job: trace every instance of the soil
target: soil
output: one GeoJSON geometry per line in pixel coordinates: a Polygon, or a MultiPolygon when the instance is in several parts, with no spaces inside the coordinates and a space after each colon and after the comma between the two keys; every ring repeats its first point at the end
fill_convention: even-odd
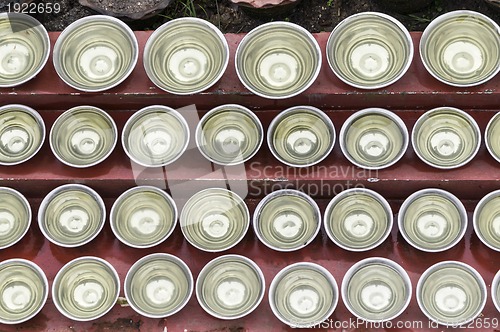
{"type": "MultiPolygon", "coordinates": [[[[500,11],[489,6],[482,0],[434,0],[432,4],[422,11],[409,14],[402,14],[388,10],[377,0],[304,0],[295,7],[285,12],[269,14],[260,12],[256,14],[243,9],[227,0],[172,0],[169,6],[161,12],[145,20],[127,22],[135,30],[150,30],[155,29],[165,22],[175,18],[186,16],[196,16],[210,21],[220,28],[224,33],[236,33],[247,32],[265,22],[281,20],[297,23],[312,32],[330,31],[343,19],[355,13],[366,11],[378,11],[387,13],[397,18],[411,31],[422,31],[432,19],[443,13],[460,9],[467,9],[481,12],[500,24],[500,11]]],[[[45,2],[56,1],[62,6],[59,14],[39,14],[35,15],[46,27],[50,31],[60,31],[76,19],[96,13],[88,8],[81,6],[77,0],[38,0],[34,2],[45,2]]],[[[107,0],[96,0],[102,5],[118,4],[126,2],[135,6],[145,4],[153,1],[107,0]]],[[[0,11],[4,11],[6,3],[20,0],[0,0],[0,11]]],[[[131,11],[139,11],[135,8],[131,11]]]]}

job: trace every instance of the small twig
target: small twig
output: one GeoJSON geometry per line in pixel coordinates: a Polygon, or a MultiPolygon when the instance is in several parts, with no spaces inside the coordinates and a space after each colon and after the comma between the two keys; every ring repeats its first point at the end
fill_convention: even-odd
{"type": "Polygon", "coordinates": [[[342,0],[338,0],[338,7],[337,16],[340,17],[341,15],[342,0]]]}

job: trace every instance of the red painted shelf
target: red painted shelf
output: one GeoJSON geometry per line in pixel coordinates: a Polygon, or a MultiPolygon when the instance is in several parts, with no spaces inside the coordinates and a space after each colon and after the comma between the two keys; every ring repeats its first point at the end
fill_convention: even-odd
{"type": "MultiPolygon", "coordinates": [[[[185,196],[202,188],[226,184],[247,187],[249,192],[246,200],[252,212],[263,195],[279,188],[295,188],[308,192],[316,198],[323,212],[330,199],[341,190],[355,186],[363,186],[376,190],[389,199],[396,217],[401,201],[417,190],[436,186],[450,191],[463,200],[469,212],[469,224],[475,203],[487,193],[500,188],[500,164],[489,155],[483,144],[476,158],[466,166],[453,170],[437,170],[421,162],[410,147],[400,162],[386,170],[368,171],[352,166],[342,154],[338,142],[330,156],[317,166],[302,169],[287,167],[276,160],[264,143],[261,151],[244,166],[221,168],[206,161],[191,142],[189,149],[181,159],[164,169],[144,169],[131,165],[119,142],[114,152],[105,162],[87,169],[73,169],[58,162],[51,152],[46,141],[41,151],[30,161],[14,167],[0,167],[0,185],[16,188],[29,197],[35,217],[41,199],[53,188],[66,183],[84,183],[95,189],[104,197],[109,211],[117,196],[137,183],[163,186],[170,191],[188,186],[185,196]]],[[[324,58],[321,74],[313,86],[301,95],[290,99],[275,101],[254,96],[243,87],[237,78],[232,57],[225,76],[211,90],[192,96],[175,96],[159,90],[149,81],[143,69],[141,57],[131,76],[120,86],[104,93],[83,93],[69,88],[56,75],[51,60],[37,78],[17,88],[0,90],[0,104],[21,103],[37,109],[45,120],[48,131],[57,116],[70,107],[87,104],[103,108],[117,121],[119,132],[132,113],[145,106],[160,104],[176,108],[194,104],[199,111],[186,111],[188,116],[200,116],[213,107],[228,103],[239,103],[254,110],[266,128],[277,112],[300,104],[316,106],[325,111],[335,124],[337,135],[346,118],[357,110],[368,107],[384,107],[392,110],[402,117],[410,132],[416,119],[428,109],[441,106],[452,106],[464,109],[476,119],[483,133],[489,119],[499,110],[500,80],[498,76],[480,87],[462,89],[449,87],[437,81],[425,71],[417,53],[420,33],[412,33],[416,51],[412,67],[402,79],[388,88],[372,91],[362,91],[347,86],[334,76],[324,58]]],[[[439,254],[422,253],[410,247],[398,233],[395,225],[389,239],[379,247],[366,253],[349,253],[335,246],[322,231],[311,245],[297,252],[289,253],[274,252],[259,242],[251,229],[240,244],[224,253],[237,253],[250,257],[263,269],[267,287],[276,273],[285,266],[298,261],[313,261],[325,266],[334,276],[340,286],[344,274],[351,265],[365,257],[382,256],[395,260],[407,270],[415,287],[420,274],[431,265],[442,260],[460,260],[477,268],[489,286],[500,265],[500,254],[484,246],[473,232],[471,224],[464,239],[455,248],[439,254]]],[[[204,312],[193,297],[185,308],[174,316],[164,319],[148,319],[135,314],[131,308],[116,305],[110,313],[98,320],[86,323],[73,322],[58,313],[50,297],[42,312],[33,319],[18,326],[0,325],[0,331],[165,331],[230,331],[291,331],[274,317],[270,309],[266,296],[256,311],[244,318],[233,321],[224,321],[213,318],[204,312]]],[[[138,259],[153,252],[167,252],[177,255],[189,265],[195,278],[205,263],[219,255],[201,252],[185,242],[178,226],[170,238],[161,245],[145,250],[128,248],[114,237],[107,222],[102,233],[91,243],[80,248],[69,249],[57,247],[43,238],[34,217],[29,233],[15,246],[0,251],[0,260],[17,257],[30,259],[41,266],[47,274],[50,284],[59,269],[71,259],[85,255],[96,255],[104,258],[114,265],[123,281],[128,268],[138,259]]],[[[398,329],[402,331],[452,331],[444,328],[429,328],[428,321],[420,311],[413,296],[410,306],[396,321],[419,322],[424,325],[398,329]]],[[[332,317],[331,325],[355,319],[340,302],[332,317]]],[[[482,317],[491,319],[500,317],[489,298],[482,317]]],[[[226,35],[233,55],[242,35],[226,35]]],[[[136,32],[141,50],[151,32],[136,32]]],[[[315,35],[324,51],[328,34],[320,33],[315,35]]],[[[51,41],[55,41],[59,33],[50,33],[51,41]]],[[[369,330],[367,326],[360,325],[358,331],[369,330]]],[[[343,331],[356,330],[348,326],[343,331]]]]}

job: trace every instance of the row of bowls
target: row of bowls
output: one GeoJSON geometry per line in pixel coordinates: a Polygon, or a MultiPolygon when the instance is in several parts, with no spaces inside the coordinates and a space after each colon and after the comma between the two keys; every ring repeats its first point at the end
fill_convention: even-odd
{"type": "MultiPolygon", "coordinates": [[[[185,109],[178,111],[165,106],[155,105],[146,107],[134,113],[128,120],[123,129],[121,139],[125,152],[134,163],[146,167],[160,167],[173,163],[187,150],[190,139],[190,127],[196,123],[196,144],[199,150],[209,161],[225,166],[241,164],[251,159],[260,149],[264,138],[264,129],[258,117],[250,110],[240,105],[229,104],[213,108],[199,120],[196,110],[185,109]]],[[[436,168],[449,169],[461,167],[474,158],[481,144],[481,132],[473,117],[461,110],[450,107],[440,107],[426,112],[418,119],[413,129],[411,142],[416,153],[422,161],[436,168]]],[[[410,142],[408,130],[402,119],[391,111],[379,108],[367,108],[354,113],[345,121],[340,131],[340,146],[347,159],[355,165],[365,169],[383,169],[396,163],[405,153],[410,142]]],[[[280,112],[272,121],[267,132],[267,141],[272,154],[281,162],[292,167],[308,167],[323,161],[331,152],[335,144],[336,134],[333,122],[322,110],[309,106],[296,106],[280,112]]],[[[118,130],[112,117],[99,108],[91,106],[78,106],[66,111],[56,119],[50,132],[50,146],[55,156],[66,165],[81,168],[93,166],[105,160],[113,151],[118,139],[118,130]]],[[[39,151],[45,139],[45,126],[42,118],[35,110],[23,105],[12,104],[0,107],[0,165],[16,165],[29,159],[39,151]]],[[[487,149],[496,160],[500,162],[500,113],[496,113],[490,121],[486,129],[485,138],[487,149]]]]}
{"type": "MultiPolygon", "coordinates": [[[[164,318],[179,312],[189,301],[195,288],[197,301],[205,311],[216,318],[229,320],[244,317],[256,309],[263,299],[266,289],[265,279],[261,269],[255,262],[246,257],[238,255],[223,255],[207,263],[198,275],[195,287],[192,273],[184,261],[170,254],[157,253],[143,257],[131,266],[124,280],[124,291],[127,302],[135,311],[144,316],[154,318],[164,318]]],[[[387,322],[396,318],[406,310],[412,298],[412,283],[408,274],[399,264],[386,258],[372,257],[357,262],[345,273],[341,287],[341,293],[344,304],[352,314],[366,322],[377,323],[387,322]]],[[[277,319],[293,327],[317,327],[335,312],[340,295],[336,280],[326,268],[318,264],[306,262],[299,262],[287,266],[277,273],[270,284],[268,293],[270,306],[277,319]]],[[[445,261],[433,265],[421,274],[416,289],[416,296],[419,307],[430,320],[451,327],[462,326],[477,318],[485,306],[488,295],[484,278],[472,267],[459,261],[445,261]]],[[[120,293],[120,278],[114,267],[109,262],[97,257],[85,256],[70,261],[59,270],[52,285],[52,300],[59,312],[72,320],[81,321],[90,321],[103,316],[116,304],[120,293]]],[[[49,287],[46,275],[38,265],[24,259],[12,259],[0,263],[0,288],[3,293],[0,303],[5,310],[0,311],[0,322],[10,324],[20,323],[36,315],[43,307],[48,297],[49,287]],[[10,295],[14,290],[21,301],[11,302],[10,295]]],[[[491,297],[496,307],[500,312],[500,270],[491,284],[491,297]]]]}
{"type": "MultiPolygon", "coordinates": [[[[241,40],[235,55],[236,72],[243,85],[256,95],[274,99],[288,98],[302,93],[316,80],[321,68],[322,52],[316,39],[304,28],[289,22],[271,22],[255,28],[241,40]]],[[[348,17],[332,31],[326,47],[326,53],[331,70],[344,82],[357,88],[378,89],[394,83],[406,73],[413,59],[413,41],[405,27],[393,17],[378,12],[365,12],[348,17]]],[[[227,67],[230,54],[228,44],[223,34],[212,23],[196,18],[181,18],[166,23],[153,32],[145,45],[143,59],[145,71],[155,85],[168,92],[180,95],[199,93],[214,85],[223,75],[227,67]]],[[[132,30],[120,20],[107,16],[97,15],[76,20],[62,32],[55,44],[53,54],[54,67],[62,80],[75,89],[92,92],[103,91],[116,86],[125,80],[135,67],[139,53],[138,42],[132,30]]],[[[500,70],[500,27],[488,17],[472,11],[455,11],[443,15],[432,21],[423,33],[420,44],[420,55],[427,70],[437,79],[452,86],[464,87],[482,84],[494,77],[500,70]]],[[[0,47],[4,50],[0,55],[0,87],[9,87],[21,84],[32,78],[44,67],[50,52],[50,44],[47,32],[39,22],[25,14],[3,13],[0,17],[0,47]]]]}
{"type": "MultiPolygon", "coordinates": [[[[220,252],[232,248],[242,240],[250,226],[250,212],[242,198],[235,192],[220,188],[205,189],[194,194],[185,203],[179,216],[176,204],[182,204],[174,194],[175,200],[163,190],[150,186],[139,186],[128,190],[118,197],[112,206],[109,219],[112,231],[121,242],[133,248],[150,248],[163,242],[172,234],[179,218],[181,231],[188,243],[205,252],[220,252]]],[[[466,208],[457,197],[442,189],[423,189],[409,196],[401,206],[398,216],[398,228],[402,236],[414,248],[427,252],[441,252],[451,248],[461,241],[468,227],[466,208]]],[[[360,252],[376,248],[387,239],[393,228],[393,212],[387,200],[379,194],[366,188],[353,188],[342,191],[330,201],[323,216],[323,224],[326,234],[338,246],[349,251],[360,252]]],[[[86,185],[68,184],[56,188],[43,199],[37,217],[40,230],[49,241],[62,247],[77,247],[89,243],[99,234],[104,225],[106,217],[106,207],[100,195],[86,185]]],[[[258,204],[253,214],[253,230],[262,243],[273,250],[288,252],[304,248],[316,238],[321,226],[321,213],[317,204],[309,195],[294,189],[281,189],[266,195],[258,204]]],[[[1,249],[14,245],[27,233],[31,223],[31,209],[29,203],[19,192],[3,186],[0,191],[0,203],[3,211],[1,249]]],[[[475,232],[484,244],[493,250],[500,251],[500,190],[486,195],[478,204],[474,212],[473,223],[475,232]]]]}
{"type": "MultiPolygon", "coordinates": [[[[125,75],[117,79],[114,71],[117,57],[114,57],[122,51],[118,50],[111,50],[116,52],[110,52],[110,49],[117,46],[124,40],[123,37],[117,37],[118,43],[110,48],[104,45],[93,45],[89,48],[81,52],[81,60],[78,60],[78,66],[72,66],[72,60],[68,59],[68,55],[66,54],[63,61],[59,63],[60,67],[55,63],[56,69],[61,78],[67,83],[75,88],[87,91],[102,91],[103,87],[97,88],[96,87],[95,81],[101,81],[97,85],[103,81],[111,78],[115,80],[112,86],[106,86],[105,89],[115,86],[124,80],[130,73],[133,67],[127,67],[125,75]],[[90,83],[91,87],[88,90],[85,86],[90,83]],[[57,69],[61,67],[65,69],[57,69]],[[74,78],[78,78],[75,81],[74,78]]],[[[292,56],[285,54],[284,59],[287,59],[283,63],[277,62],[273,60],[273,57],[277,57],[288,51],[283,47],[279,49],[278,53],[273,53],[272,56],[263,63],[263,67],[259,67],[254,73],[249,75],[251,77],[248,79],[241,74],[242,70],[238,71],[240,78],[245,86],[255,93],[268,98],[285,98],[291,96],[289,86],[284,96],[282,87],[292,83],[296,85],[303,85],[299,88],[297,88],[291,93],[297,94],[305,90],[313,82],[315,78],[306,82],[306,85],[298,79],[291,80],[297,76],[298,70],[294,73],[293,70],[294,69],[292,56]],[[256,84],[256,88],[252,85],[262,77],[269,80],[273,83],[270,90],[264,85],[259,88],[265,87],[260,92],[258,89],[260,85],[256,84]],[[267,73],[263,73],[267,69],[271,69],[267,73]],[[290,74],[290,68],[293,71],[290,74]],[[290,62],[293,65],[290,67],[290,62]]],[[[172,60],[174,64],[179,64],[178,68],[174,68],[175,78],[182,78],[180,85],[178,82],[174,82],[176,87],[183,86],[187,86],[190,88],[196,84],[192,83],[185,83],[186,78],[196,77],[196,80],[200,80],[202,82],[198,71],[197,62],[192,60],[198,60],[198,63],[203,63],[204,57],[199,50],[192,50],[188,51],[190,57],[187,61],[181,54],[188,52],[185,49],[180,49],[178,54],[173,55],[173,59],[172,60]]],[[[316,289],[316,294],[320,296],[325,293],[325,290],[330,291],[333,295],[332,299],[328,303],[332,303],[332,306],[321,308],[318,305],[318,310],[321,309],[329,311],[325,315],[320,317],[321,319],[317,318],[313,321],[306,322],[302,322],[294,320],[294,317],[290,318],[283,314],[283,311],[280,311],[278,304],[282,302],[280,298],[279,302],[270,298],[271,307],[279,319],[283,320],[285,323],[296,326],[301,326],[302,324],[311,325],[318,323],[327,317],[335,310],[335,306],[339,297],[337,287],[335,282],[335,287],[332,286],[331,280],[327,278],[327,283],[328,287],[324,287],[324,284],[320,284],[316,289]]],[[[479,314],[484,306],[486,299],[485,291],[482,290],[486,288],[484,281],[480,284],[481,277],[477,278],[477,272],[475,273],[469,273],[468,277],[473,279],[473,281],[477,281],[477,283],[469,282],[469,286],[465,287],[467,300],[470,300],[466,315],[468,315],[466,320],[461,320],[460,323],[473,319],[479,314]],[[475,305],[470,305],[471,301],[475,305]],[[473,298],[477,298],[477,300],[473,300],[473,298]]],[[[82,225],[85,226],[85,221],[88,221],[87,217],[95,217],[90,215],[86,216],[84,211],[87,206],[82,202],[86,201],[81,197],[77,197],[78,207],[71,210],[76,214],[65,219],[65,224],[70,231],[77,231],[82,225]]],[[[73,294],[90,294],[88,298],[83,297],[80,301],[88,306],[92,302],[95,306],[96,300],[95,295],[100,293],[102,288],[94,289],[96,288],[86,289],[90,292],[84,292],[85,289],[77,288],[83,284],[77,284],[69,283],[65,286],[72,287],[72,291],[77,292],[73,294]]],[[[387,62],[374,58],[372,53],[372,55],[368,60],[363,62],[366,68],[361,68],[364,69],[365,79],[367,72],[373,73],[375,71],[387,66],[387,62]]],[[[103,31],[107,28],[106,24],[101,25],[94,21],[95,29],[88,33],[88,30],[78,34],[77,37],[73,37],[73,41],[79,43],[85,40],[85,36],[95,35],[99,31],[103,31]]],[[[400,314],[407,306],[411,297],[411,285],[409,286],[410,292],[410,296],[407,292],[404,297],[405,301],[399,301],[398,303],[401,307],[395,308],[396,312],[387,310],[387,315],[392,314],[393,316],[386,317],[385,319],[393,318],[400,314]]],[[[155,66],[155,69],[148,73],[148,74],[152,81],[164,90],[168,91],[165,86],[161,87],[162,82],[169,82],[170,78],[168,74],[155,77],[158,71],[155,66]]],[[[93,142],[86,137],[82,140],[75,136],[81,153],[85,154],[85,151],[95,150],[95,141],[93,142]]],[[[464,71],[475,71],[475,74],[480,77],[478,67],[478,63],[473,61],[472,64],[465,66],[463,64],[465,60],[471,60],[466,57],[457,60],[457,66],[464,71]]],[[[56,302],[59,300],[54,300],[58,309],[64,314],[69,316],[73,319],[79,319],[67,312],[68,301],[56,302]]],[[[104,311],[99,313],[101,316],[111,309],[111,307],[115,302],[118,296],[119,290],[119,279],[116,283],[118,289],[115,298],[114,294],[110,296],[108,300],[111,299],[110,304],[102,307],[104,311]]],[[[198,297],[199,301],[203,308],[213,315],[220,318],[220,314],[215,311],[206,304],[202,303],[206,300],[204,294],[198,297]]],[[[225,226],[224,220],[213,220],[212,216],[208,216],[209,221],[213,221],[216,225],[213,231],[217,232],[224,231],[225,226]]],[[[444,320],[440,317],[436,317],[432,312],[429,312],[430,309],[425,309],[425,302],[422,309],[427,316],[444,324],[449,323],[449,321],[444,320]]],[[[23,60],[21,54],[20,56],[9,59],[8,64],[8,69],[19,65],[23,60]]],[[[497,290],[499,277],[494,279],[498,281],[492,285],[492,296],[498,308],[498,292],[497,290]]],[[[351,303],[347,303],[349,297],[346,293],[343,297],[347,307],[357,316],[364,316],[355,309],[351,303]]],[[[393,81],[389,83],[382,83],[383,85],[377,82],[378,86],[374,87],[381,87],[390,84],[397,79],[402,76],[410,64],[404,61],[405,67],[402,73],[400,73],[398,77],[392,77],[393,81]]],[[[265,290],[261,290],[258,294],[258,297],[255,299],[250,311],[254,309],[258,305],[262,298],[265,290]]],[[[139,307],[130,296],[126,296],[130,304],[134,303],[133,308],[139,312],[146,315],[143,309],[140,309],[139,307]]],[[[460,270],[459,267],[463,268],[464,264],[456,263],[453,268],[454,278],[456,278],[457,270],[460,270]]],[[[58,289],[63,289],[61,288],[53,287],[53,299],[59,299],[59,293],[58,289]]],[[[222,75],[225,69],[225,67],[221,74],[211,81],[210,84],[203,87],[204,90],[216,82],[222,75]]],[[[406,282],[408,276],[400,266],[397,270],[398,273],[405,276],[402,280],[406,282]]],[[[203,289],[211,289],[208,287],[204,287],[200,280],[205,280],[199,277],[198,280],[201,286],[196,287],[198,296],[198,288],[200,288],[200,295],[203,289]]],[[[425,272],[421,279],[423,285],[425,279],[424,276],[427,277],[434,271],[432,268],[425,272]]],[[[13,141],[11,147],[15,150],[24,144],[19,145],[19,141],[13,141]]],[[[61,271],[64,271],[75,265],[76,261],[74,261],[67,264],[61,271]]],[[[279,279],[276,278],[277,281],[271,284],[271,288],[273,291],[279,287],[278,282],[279,279]]],[[[374,88],[373,84],[370,86],[362,86],[361,83],[355,83],[352,85],[362,88],[374,88]],[[359,84],[361,85],[354,85],[359,84]]],[[[170,91],[170,92],[182,94],[188,94],[197,92],[199,91],[191,91],[187,92],[183,91],[179,92],[170,91]]],[[[243,62],[252,63],[248,59],[253,56],[245,54],[243,62]]],[[[389,264],[386,259],[385,261],[379,261],[378,264],[384,263],[392,267],[394,272],[394,264],[389,264]]],[[[57,276],[54,283],[64,281],[63,274],[58,278],[57,276]]],[[[54,54],[64,51],[61,45],[61,49],[57,49],[57,43],[54,50],[54,54]]],[[[450,287],[449,281],[452,275],[448,275],[446,279],[446,287],[450,287]]],[[[475,81],[472,85],[480,84],[487,80],[483,76],[482,81],[475,81]]],[[[115,34],[108,34],[106,37],[110,40],[114,39],[115,34]]],[[[417,287],[417,293],[425,290],[424,286],[417,287]]],[[[159,287],[162,285],[155,280],[154,279],[153,286],[159,287]]],[[[179,27],[177,27],[176,35],[178,34],[184,38],[185,34],[183,33],[179,33],[179,27]]],[[[462,82],[456,83],[450,82],[452,83],[446,82],[452,85],[455,84],[463,87],[462,82]]],[[[350,288],[347,279],[343,279],[346,283],[345,287],[346,289],[350,288]]],[[[286,302],[292,302],[297,296],[292,294],[290,301],[286,302]]],[[[172,64],[166,64],[163,68],[171,68],[172,64]]],[[[177,310],[180,310],[187,301],[186,299],[177,310]]],[[[216,259],[217,260],[222,260],[228,257],[223,256],[216,259]]],[[[286,39],[283,34],[276,39],[286,39]]],[[[475,56],[471,59],[477,61],[480,57],[475,56]]],[[[342,80],[349,82],[347,78],[345,79],[337,73],[342,80]]],[[[365,275],[359,277],[364,280],[369,276],[365,275]]],[[[229,290],[233,291],[242,289],[237,287],[229,290]]],[[[164,48],[161,48],[160,53],[168,51],[164,48]]],[[[111,266],[111,271],[114,271],[114,276],[117,276],[116,272],[111,266]]],[[[393,277],[390,279],[392,285],[395,282],[393,277]]],[[[146,289],[143,294],[140,294],[139,297],[143,296],[144,293],[149,293],[146,289]]],[[[255,45],[251,47],[258,50],[259,48],[257,43],[257,49],[255,45]]],[[[359,49],[358,52],[354,52],[353,57],[357,57],[356,53],[359,53],[359,49]]],[[[268,29],[265,34],[266,35],[271,34],[268,29]]],[[[229,197],[234,198],[235,194],[230,194],[229,197]]],[[[102,282],[111,282],[109,281],[114,279],[112,278],[102,282]]],[[[93,283],[84,283],[89,287],[93,283]]],[[[443,226],[438,223],[433,227],[443,226]]],[[[280,272],[280,277],[283,277],[284,272],[280,272]]],[[[319,63],[321,63],[321,53],[319,56],[319,63]]],[[[422,297],[418,296],[420,305],[420,298],[425,298],[428,296],[422,297]]],[[[86,258],[79,258],[78,261],[82,261],[86,258]]],[[[203,209],[206,209],[210,205],[205,205],[203,209]]],[[[275,25],[272,30],[278,30],[275,25]]],[[[59,137],[59,142],[63,142],[61,137],[59,137]]],[[[154,61],[161,61],[164,59],[157,59],[154,61]]],[[[441,289],[434,289],[437,293],[441,289]]],[[[456,48],[456,45],[450,48],[452,49],[456,48]]],[[[159,137],[153,137],[155,141],[159,137]]],[[[157,262],[155,262],[154,266],[158,266],[157,262]]],[[[298,289],[303,295],[302,289],[298,289]]],[[[102,296],[98,296],[98,299],[102,299],[102,296]]],[[[161,148],[163,144],[160,143],[159,147],[161,148]]],[[[361,295],[361,292],[359,292],[358,299],[361,295]]],[[[344,284],[343,286],[343,292],[348,292],[344,290],[344,284]]],[[[479,36],[484,35],[479,32],[479,36]]],[[[273,44],[276,40],[271,40],[273,44]]],[[[220,270],[220,265],[216,267],[220,270]]],[[[65,293],[64,288],[61,293],[65,293]]],[[[289,24],[284,24],[284,26],[291,25],[289,24]]],[[[91,277],[96,278],[95,274],[91,277]]],[[[282,309],[287,310],[288,308],[280,308],[282,309]]],[[[68,143],[64,141],[63,145],[68,143]]],[[[88,312],[87,308],[83,310],[88,312]]],[[[480,64],[481,69],[482,71],[482,64],[480,64]]],[[[366,35],[366,31],[362,33],[366,35]]],[[[210,200],[210,204],[214,203],[210,200]]],[[[392,211],[391,213],[391,221],[392,219],[392,211]]],[[[366,285],[369,287],[374,285],[366,285]]],[[[460,286],[460,290],[464,290],[460,286]]],[[[162,288],[162,292],[166,291],[162,288]]],[[[353,298],[357,297],[353,294],[353,298]]],[[[100,304],[98,300],[96,304],[100,304]]],[[[199,44],[199,41],[194,42],[199,44]]],[[[385,55],[382,50],[382,55],[385,55]]],[[[189,293],[188,300],[191,294],[189,293]]],[[[153,299],[158,301],[158,298],[153,299]]],[[[302,309],[299,305],[299,310],[302,309]]],[[[473,55],[476,50],[475,48],[474,50],[473,55]]],[[[457,56],[452,55],[453,58],[457,56]]],[[[363,263],[361,261],[357,264],[363,263]]],[[[295,271],[297,273],[301,273],[299,270],[299,272],[295,271]]],[[[191,284],[192,282],[192,275],[191,277],[191,284]]],[[[405,285],[407,290],[409,288],[405,285]]],[[[381,294],[374,294],[378,296],[381,294]]],[[[45,301],[47,297],[45,294],[45,301]]],[[[119,67],[123,66],[122,63],[119,67]]],[[[188,236],[185,237],[189,240],[188,236]]],[[[106,18],[107,21],[110,18],[106,18]]],[[[210,27],[211,30],[214,27],[210,27]]],[[[493,43],[488,45],[494,45],[493,43]]],[[[227,65],[227,59],[226,61],[226,67],[227,65]]],[[[51,205],[48,202],[47,205],[51,205]]],[[[182,218],[182,212],[181,214],[181,220],[182,218]]],[[[2,262],[3,265],[6,262],[2,262]]],[[[143,280],[139,281],[143,283],[143,280]]],[[[26,284],[32,284],[31,282],[26,284]]],[[[458,294],[462,294],[459,291],[458,294]]],[[[439,299],[439,296],[435,297],[439,299]]],[[[303,300],[303,297],[299,298],[303,300]]],[[[234,301],[234,298],[230,299],[234,301]]],[[[165,316],[164,312],[162,316],[165,316]]],[[[64,211],[65,213],[69,211],[64,211]]],[[[458,308],[453,308],[454,310],[458,308]]],[[[362,48],[367,46],[363,46],[362,48]]],[[[237,67],[238,69],[238,62],[237,67]]],[[[298,308],[291,308],[294,309],[298,308]]]]}

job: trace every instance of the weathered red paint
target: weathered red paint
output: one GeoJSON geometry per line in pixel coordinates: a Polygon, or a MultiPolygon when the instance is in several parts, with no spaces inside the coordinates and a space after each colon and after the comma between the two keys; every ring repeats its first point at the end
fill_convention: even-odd
{"type": "MultiPolygon", "coordinates": [[[[188,180],[198,179],[197,183],[202,187],[209,187],[214,180],[247,181],[251,197],[261,197],[266,193],[281,187],[307,189],[307,185],[322,188],[321,192],[310,194],[328,198],[342,189],[359,185],[373,189],[390,198],[399,198],[407,196],[417,190],[428,187],[439,187],[450,191],[464,199],[477,199],[489,192],[500,188],[500,166],[488,153],[483,143],[477,156],[466,166],[452,170],[439,170],[425,164],[417,158],[410,145],[404,157],[395,165],[387,169],[376,171],[369,171],[353,166],[343,155],[337,142],[331,155],[321,163],[313,167],[300,169],[286,166],[275,159],[270,152],[265,141],[257,155],[246,163],[246,171],[242,174],[239,167],[227,167],[225,173],[215,172],[210,176],[205,176],[219,167],[206,161],[196,148],[193,137],[189,150],[177,161],[163,169],[143,169],[137,166],[133,168],[119,141],[115,150],[107,160],[99,165],[86,169],[77,169],[64,165],[53,156],[47,141],[39,153],[29,161],[14,167],[0,166],[1,184],[17,189],[30,196],[42,197],[55,187],[68,182],[86,184],[98,190],[103,196],[113,197],[136,184],[136,173],[140,171],[143,184],[163,185],[167,187],[188,180]],[[167,184],[164,177],[168,177],[167,184]]],[[[478,123],[483,133],[487,123],[496,112],[491,110],[468,110],[478,123]]],[[[337,136],[342,125],[352,111],[336,111],[326,110],[336,127],[337,136]]],[[[414,123],[424,111],[398,110],[395,112],[403,117],[410,133],[414,123]]],[[[111,110],[110,113],[116,121],[120,132],[123,125],[131,113],[111,110]]],[[[280,111],[274,110],[256,112],[266,128],[272,119],[280,111]]],[[[42,111],[48,129],[61,111],[42,111]]]]}

